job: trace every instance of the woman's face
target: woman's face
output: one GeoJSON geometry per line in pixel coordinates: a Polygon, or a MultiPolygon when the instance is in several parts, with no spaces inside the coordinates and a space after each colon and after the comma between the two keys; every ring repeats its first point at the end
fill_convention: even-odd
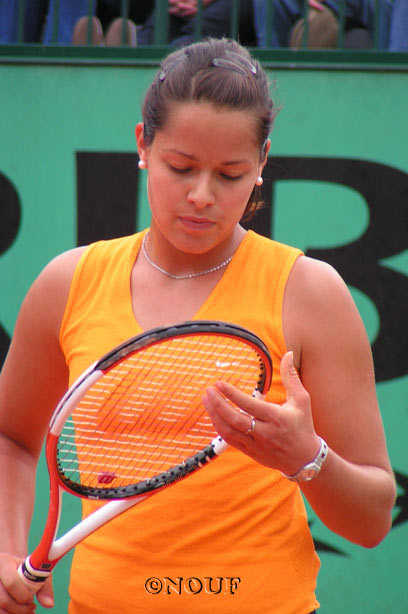
{"type": "Polygon", "coordinates": [[[243,214],[257,178],[262,172],[264,161],[260,161],[259,147],[256,141],[256,121],[249,112],[218,108],[206,103],[178,103],[171,108],[165,126],[156,132],[153,142],[146,146],[143,137],[143,127],[140,123],[136,130],[140,157],[145,161],[148,171],[148,193],[152,216],[152,232],[158,231],[170,243],[179,250],[193,254],[203,254],[224,242],[231,236],[243,214]]]}

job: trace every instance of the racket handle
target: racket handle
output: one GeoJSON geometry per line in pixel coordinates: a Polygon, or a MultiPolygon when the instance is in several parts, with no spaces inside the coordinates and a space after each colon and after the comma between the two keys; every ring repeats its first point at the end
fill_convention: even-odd
{"type": "Polygon", "coordinates": [[[30,563],[30,557],[27,557],[23,563],[18,567],[18,573],[21,579],[27,588],[35,594],[41,587],[51,572],[49,571],[40,571],[32,567],[30,563]]]}

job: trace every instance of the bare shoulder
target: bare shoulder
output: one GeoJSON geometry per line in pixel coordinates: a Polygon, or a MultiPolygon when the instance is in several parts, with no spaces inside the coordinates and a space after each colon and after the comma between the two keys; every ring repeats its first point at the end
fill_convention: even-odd
{"type": "Polygon", "coordinates": [[[19,444],[37,456],[40,452],[45,431],[52,412],[58,400],[66,389],[68,382],[68,370],[65,359],[59,343],[59,331],[74,271],[83,252],[83,248],[79,248],[64,253],[52,260],[43,270],[34,282],[26,295],[19,313],[8,354],[0,376],[0,433],[19,444]]]}
{"type": "Polygon", "coordinates": [[[34,282],[33,287],[37,285],[48,284],[54,285],[61,288],[67,284],[70,285],[74,272],[83,253],[86,248],[84,247],[77,247],[60,254],[51,260],[44,268],[34,282]]]}
{"type": "Polygon", "coordinates": [[[300,256],[296,262],[290,275],[288,282],[288,291],[291,293],[296,293],[302,296],[304,300],[323,300],[326,296],[329,300],[331,296],[329,291],[335,291],[345,295],[349,295],[345,282],[336,270],[326,262],[304,256],[300,256]]]}
{"type": "Polygon", "coordinates": [[[358,343],[364,340],[366,346],[365,329],[356,305],[344,280],[332,266],[322,261],[302,256],[295,264],[288,281],[285,293],[284,306],[284,326],[285,336],[288,346],[294,348],[299,360],[309,348],[319,346],[330,346],[336,338],[340,341],[344,334],[343,341],[349,340],[358,343]]]}
{"type": "Polygon", "coordinates": [[[80,247],[65,252],[59,255],[49,262],[33,283],[27,294],[21,311],[31,311],[31,318],[35,318],[36,312],[40,320],[46,315],[46,319],[49,324],[54,323],[57,327],[60,322],[66,305],[73,276],[76,268],[85,248],[80,247]]]}

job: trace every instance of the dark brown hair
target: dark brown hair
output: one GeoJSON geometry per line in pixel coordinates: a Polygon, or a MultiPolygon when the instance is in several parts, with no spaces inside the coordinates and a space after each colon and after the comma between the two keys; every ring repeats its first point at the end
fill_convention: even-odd
{"type": "MultiPolygon", "coordinates": [[[[260,159],[264,158],[266,145],[276,112],[269,91],[269,84],[265,73],[258,61],[253,58],[246,49],[233,40],[227,39],[208,39],[177,50],[165,58],[146,94],[142,109],[144,125],[144,136],[147,146],[153,142],[156,131],[165,125],[171,104],[175,102],[203,102],[210,103],[217,107],[225,107],[237,110],[249,110],[256,120],[257,130],[255,137],[259,145],[260,159]]],[[[259,206],[260,190],[255,186],[244,213],[243,219],[250,218],[259,206]]]]}

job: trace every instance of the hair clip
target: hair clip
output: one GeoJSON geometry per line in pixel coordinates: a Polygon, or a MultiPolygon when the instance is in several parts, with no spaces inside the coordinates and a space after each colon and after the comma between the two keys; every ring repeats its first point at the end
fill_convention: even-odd
{"type": "Polygon", "coordinates": [[[168,63],[168,66],[164,67],[163,68],[159,75],[159,79],[162,83],[164,81],[170,71],[174,68],[182,61],[183,57],[177,57],[168,63]]]}
{"type": "Polygon", "coordinates": [[[213,66],[226,68],[229,69],[234,70],[245,76],[249,76],[247,70],[248,70],[255,75],[257,74],[257,70],[255,66],[245,58],[234,52],[226,51],[225,54],[233,59],[223,58],[214,58],[212,62],[213,66]]]}
{"type": "Polygon", "coordinates": [[[230,57],[231,57],[242,64],[244,64],[255,76],[257,73],[257,69],[254,64],[253,64],[245,57],[233,51],[227,50],[226,50],[225,54],[230,57]]]}
{"type": "Polygon", "coordinates": [[[236,64],[232,61],[225,58],[214,58],[212,62],[213,66],[218,67],[225,68],[236,71],[245,76],[247,75],[246,71],[241,67],[236,64]]]}

